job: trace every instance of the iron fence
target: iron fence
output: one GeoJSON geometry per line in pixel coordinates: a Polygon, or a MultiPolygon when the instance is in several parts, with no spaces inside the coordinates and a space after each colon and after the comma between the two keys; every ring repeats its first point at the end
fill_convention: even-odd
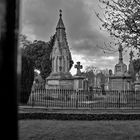
{"type": "Polygon", "coordinates": [[[54,89],[38,89],[31,93],[29,97],[25,94],[24,96],[23,93],[20,97],[19,105],[38,106],[43,106],[49,108],[54,108],[52,107],[61,108],[100,108],[104,109],[109,108],[140,108],[140,91],[112,91],[107,91],[95,90],[91,91],[81,90],[76,91],[76,90],[55,89],[54,89]],[[29,98],[25,102],[25,98],[29,98]]]}

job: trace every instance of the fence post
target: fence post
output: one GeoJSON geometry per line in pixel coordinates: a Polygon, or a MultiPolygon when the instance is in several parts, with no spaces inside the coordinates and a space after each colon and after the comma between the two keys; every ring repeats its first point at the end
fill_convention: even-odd
{"type": "Polygon", "coordinates": [[[118,91],[119,93],[119,109],[120,107],[120,101],[121,103],[120,99],[121,101],[120,96],[120,91],[118,91]]]}
{"type": "Polygon", "coordinates": [[[78,108],[78,91],[76,89],[76,108],[78,108]]]}

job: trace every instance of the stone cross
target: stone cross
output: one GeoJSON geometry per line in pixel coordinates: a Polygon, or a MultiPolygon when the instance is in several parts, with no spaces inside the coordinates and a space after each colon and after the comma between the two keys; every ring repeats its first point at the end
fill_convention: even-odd
{"type": "Polygon", "coordinates": [[[62,15],[62,10],[60,8],[59,13],[60,11],[60,18],[62,15]]]}
{"type": "Polygon", "coordinates": [[[82,67],[84,66],[80,65],[80,62],[76,62],[78,63],[75,65],[75,67],[77,70],[77,71],[76,75],[79,76],[81,75],[81,73],[80,69],[84,68],[82,67]]]}
{"type": "Polygon", "coordinates": [[[119,62],[122,62],[123,60],[122,54],[123,50],[122,45],[120,44],[118,49],[119,53],[119,62]]]}

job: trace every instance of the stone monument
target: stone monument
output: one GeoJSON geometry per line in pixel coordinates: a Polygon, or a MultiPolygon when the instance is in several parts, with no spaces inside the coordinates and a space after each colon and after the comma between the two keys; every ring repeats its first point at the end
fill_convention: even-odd
{"type": "Polygon", "coordinates": [[[68,44],[66,36],[65,27],[62,18],[62,10],[60,10],[59,20],[56,28],[55,39],[53,49],[51,55],[52,67],[52,71],[49,77],[46,78],[46,89],[73,89],[73,78],[70,72],[70,65],[71,55],[68,44]]]}
{"type": "Polygon", "coordinates": [[[81,76],[81,70],[79,70],[83,68],[83,66],[79,63],[81,62],[77,62],[77,65],[76,63],[75,67],[77,70],[76,76],[81,76]]]}
{"type": "Polygon", "coordinates": [[[114,74],[110,75],[109,80],[109,85],[110,85],[109,89],[112,90],[117,90],[121,91],[130,90],[131,88],[131,83],[132,79],[131,75],[127,72],[127,65],[123,63],[123,58],[122,54],[123,50],[122,45],[120,44],[118,49],[119,53],[119,60],[118,64],[115,65],[114,74]]]}
{"type": "Polygon", "coordinates": [[[81,69],[84,67],[79,63],[81,62],[77,62],[77,65],[76,63],[75,67],[77,70],[77,72],[75,76],[73,76],[74,82],[74,87],[72,87],[76,90],[84,90],[84,86],[86,88],[84,85],[84,81],[85,77],[83,76],[82,76],[80,68],[81,69]]]}

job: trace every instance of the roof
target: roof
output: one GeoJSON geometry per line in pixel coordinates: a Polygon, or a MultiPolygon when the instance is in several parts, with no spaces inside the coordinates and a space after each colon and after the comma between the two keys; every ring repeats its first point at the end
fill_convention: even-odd
{"type": "Polygon", "coordinates": [[[62,12],[61,14],[62,10],[60,10],[60,15],[58,16],[60,16],[56,29],[65,29],[65,28],[62,18],[62,12]]]}

